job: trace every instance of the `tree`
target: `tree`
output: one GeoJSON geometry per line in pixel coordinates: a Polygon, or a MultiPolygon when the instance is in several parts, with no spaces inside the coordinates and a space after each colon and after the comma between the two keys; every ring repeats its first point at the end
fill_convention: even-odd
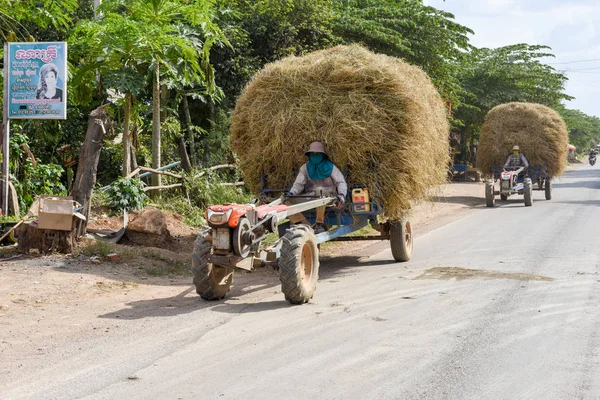
{"type": "Polygon", "coordinates": [[[340,43],[331,31],[331,24],[334,16],[330,0],[218,0],[217,5],[218,12],[215,21],[221,26],[229,41],[231,47],[219,46],[211,53],[211,62],[215,66],[217,83],[224,91],[226,107],[233,105],[237,96],[253,74],[268,63],[289,55],[299,55],[340,43]]]}
{"type": "MultiPolygon", "coordinates": [[[[128,138],[130,99],[142,90],[145,70],[151,77],[153,110],[152,115],[152,165],[154,169],[161,166],[160,101],[160,86],[167,83],[171,86],[202,86],[210,96],[215,90],[214,74],[208,61],[210,50],[214,43],[224,39],[219,29],[212,21],[212,1],[191,2],[172,0],[136,0],[132,2],[109,0],[103,3],[100,9],[103,17],[99,20],[82,23],[78,34],[82,67],[77,82],[83,82],[83,75],[90,81],[90,72],[97,71],[102,74],[104,84],[125,94],[124,153],[124,175],[128,170],[129,149],[128,138]],[[197,31],[191,33],[188,27],[197,31]]],[[[153,186],[160,186],[160,176],[153,175],[153,186]]]]}
{"type": "Polygon", "coordinates": [[[12,41],[26,39],[34,36],[27,26],[30,23],[39,28],[45,29],[50,26],[57,28],[64,28],[68,27],[71,20],[72,13],[78,8],[78,0],[45,0],[41,1],[27,0],[14,1],[8,0],[0,0],[0,34],[4,41],[8,41],[11,32],[15,34],[11,39],[12,41]]]}
{"type": "Polygon", "coordinates": [[[569,137],[570,143],[576,146],[579,151],[585,151],[600,144],[600,119],[596,117],[588,115],[578,110],[567,109],[564,105],[559,105],[556,109],[566,122],[569,132],[569,137]]]}
{"type": "Polygon", "coordinates": [[[122,175],[127,176],[131,171],[131,151],[130,128],[132,100],[144,90],[145,80],[145,73],[142,68],[142,64],[149,61],[144,48],[140,45],[145,34],[144,26],[133,20],[115,13],[107,12],[102,18],[81,22],[71,35],[70,42],[73,54],[72,58],[79,61],[79,67],[74,75],[73,83],[78,89],[78,100],[85,102],[92,100],[87,96],[93,91],[89,88],[99,83],[124,95],[123,142],[123,162],[122,175]],[[100,76],[102,81],[97,81],[96,76],[100,76]]]}
{"type": "Polygon", "coordinates": [[[430,77],[445,99],[456,106],[462,101],[462,89],[457,78],[461,64],[466,54],[471,48],[467,34],[474,33],[468,28],[455,22],[452,14],[423,4],[423,0],[333,0],[335,16],[333,20],[333,32],[345,43],[361,42],[373,51],[404,59],[409,63],[420,66],[430,77]]]}
{"type": "Polygon", "coordinates": [[[540,59],[546,57],[555,57],[549,51],[550,47],[538,45],[517,44],[494,49],[474,49],[461,65],[459,79],[466,94],[465,100],[454,113],[455,123],[463,132],[463,146],[477,138],[487,112],[496,105],[512,102],[533,102],[556,108],[562,100],[567,100],[573,98],[564,93],[564,86],[567,78],[552,67],[541,62],[540,59]]]}

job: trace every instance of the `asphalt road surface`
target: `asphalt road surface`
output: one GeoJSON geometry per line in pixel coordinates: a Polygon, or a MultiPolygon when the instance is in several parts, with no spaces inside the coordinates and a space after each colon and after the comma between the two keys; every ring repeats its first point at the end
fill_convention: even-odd
{"type": "Polygon", "coordinates": [[[206,303],[186,291],[174,306],[140,316],[130,309],[98,317],[119,319],[121,329],[98,340],[76,341],[55,352],[27,360],[0,379],[0,398],[5,399],[335,399],[600,399],[600,172],[586,165],[565,175],[554,183],[554,199],[545,201],[543,192],[534,192],[534,206],[524,207],[521,196],[512,197],[491,209],[479,207],[466,217],[417,238],[411,262],[394,263],[386,244],[373,245],[380,251],[368,258],[346,257],[322,261],[321,276],[313,302],[302,306],[288,306],[273,279],[267,285],[252,289],[236,288],[226,302],[206,303]]]}

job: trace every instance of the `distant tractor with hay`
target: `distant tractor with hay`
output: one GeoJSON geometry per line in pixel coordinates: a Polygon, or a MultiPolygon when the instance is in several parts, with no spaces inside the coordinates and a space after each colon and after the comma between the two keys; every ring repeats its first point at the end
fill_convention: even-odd
{"type": "Polygon", "coordinates": [[[494,208],[496,195],[500,195],[501,200],[506,200],[512,194],[524,195],[524,206],[531,206],[533,202],[533,190],[544,191],[546,200],[552,200],[552,179],[561,175],[565,167],[568,148],[568,132],[564,121],[557,112],[550,108],[539,104],[513,102],[494,107],[487,115],[482,129],[477,156],[477,167],[486,176],[485,187],[486,206],[494,208]],[[516,149],[527,157],[527,164],[523,169],[505,167],[506,156],[516,149]],[[499,182],[499,190],[496,190],[496,182],[499,182]]]}
{"type": "Polygon", "coordinates": [[[393,259],[407,262],[412,255],[413,231],[407,215],[413,202],[426,196],[428,188],[445,181],[449,157],[447,112],[440,95],[423,71],[398,59],[373,53],[359,46],[339,46],[298,57],[289,57],[268,65],[253,77],[239,98],[232,116],[231,143],[247,186],[255,193],[261,204],[211,206],[207,213],[208,227],[201,232],[196,241],[193,256],[194,283],[198,294],[206,300],[222,299],[230,289],[235,269],[252,269],[255,263],[247,261],[262,254],[260,265],[279,266],[283,294],[291,304],[308,303],[315,290],[319,272],[319,244],[335,240],[390,240],[393,259]],[[346,203],[341,206],[339,197],[316,193],[292,204],[283,203],[306,157],[305,150],[313,142],[321,142],[327,150],[327,154],[343,174],[347,184],[346,203]],[[320,207],[326,207],[321,217],[325,232],[315,232],[312,227],[320,207]],[[269,231],[280,235],[276,243],[264,249],[260,245],[269,231]],[[374,228],[379,234],[364,236],[347,236],[367,226],[374,228]],[[291,224],[288,219],[301,213],[308,223],[291,224]]]}

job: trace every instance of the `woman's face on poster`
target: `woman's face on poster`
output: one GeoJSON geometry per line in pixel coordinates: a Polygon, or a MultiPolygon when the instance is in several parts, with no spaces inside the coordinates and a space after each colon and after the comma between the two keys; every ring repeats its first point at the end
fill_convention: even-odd
{"type": "Polygon", "coordinates": [[[54,72],[55,71],[48,71],[45,75],[45,77],[44,77],[47,87],[52,88],[56,86],[56,76],[54,72]]]}

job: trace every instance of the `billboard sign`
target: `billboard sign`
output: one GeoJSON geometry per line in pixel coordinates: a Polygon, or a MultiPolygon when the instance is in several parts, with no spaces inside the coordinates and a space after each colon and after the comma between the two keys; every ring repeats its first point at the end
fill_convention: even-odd
{"type": "Polygon", "coordinates": [[[8,106],[8,119],[66,119],[67,69],[67,42],[23,42],[21,43],[7,43],[5,50],[5,84],[7,88],[5,101],[8,106]]]}

